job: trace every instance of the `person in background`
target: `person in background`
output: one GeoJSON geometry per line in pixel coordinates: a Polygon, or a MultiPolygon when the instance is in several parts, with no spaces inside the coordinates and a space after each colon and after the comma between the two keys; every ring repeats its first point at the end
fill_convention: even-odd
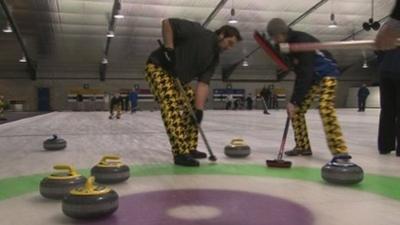
{"type": "Polygon", "coordinates": [[[271,97],[271,91],[264,86],[260,93],[261,99],[263,103],[264,109],[264,114],[271,114],[268,112],[268,108],[270,108],[270,105],[268,105],[269,100],[271,97]]]}
{"type": "Polygon", "coordinates": [[[7,120],[4,115],[4,112],[6,108],[6,102],[4,96],[0,95],[0,120],[7,120]]]}
{"type": "Polygon", "coordinates": [[[252,95],[253,94],[249,93],[246,99],[246,109],[248,110],[252,110],[253,108],[253,100],[252,95]]]}
{"type": "Polygon", "coordinates": [[[240,106],[240,103],[241,97],[237,98],[234,98],[233,102],[234,108],[233,106],[233,110],[238,110],[240,106]]]}
{"type": "Polygon", "coordinates": [[[273,85],[269,85],[267,89],[267,100],[266,98],[267,102],[268,108],[272,108],[273,106],[273,85]]]}
{"type": "Polygon", "coordinates": [[[110,103],[110,94],[106,92],[105,91],[103,96],[104,104],[104,110],[108,111],[110,103]]]}
{"type": "Polygon", "coordinates": [[[225,100],[226,102],[225,108],[226,110],[230,110],[232,108],[232,104],[234,99],[232,94],[231,93],[227,95],[225,100]]]}
{"type": "Polygon", "coordinates": [[[131,92],[129,94],[129,98],[131,105],[131,113],[135,113],[137,111],[138,99],[138,93],[136,89],[137,88],[133,88],[131,92]]]}
{"type": "Polygon", "coordinates": [[[124,101],[124,110],[125,112],[129,111],[129,107],[130,103],[129,93],[125,93],[127,94],[123,97],[124,101]]]}
{"type": "Polygon", "coordinates": [[[126,111],[126,107],[125,109],[126,103],[126,98],[125,97],[120,95],[122,101],[121,108],[122,111],[126,111]]]}
{"type": "Polygon", "coordinates": [[[357,96],[358,98],[358,112],[363,112],[365,111],[366,101],[370,93],[368,88],[366,84],[364,84],[359,88],[357,96]]]}
{"type": "Polygon", "coordinates": [[[83,103],[84,105],[83,100],[83,95],[82,97],[81,93],[77,93],[76,99],[78,108],[77,111],[84,111],[84,107],[83,103]]]}
{"type": "Polygon", "coordinates": [[[278,109],[278,97],[276,93],[276,91],[274,85],[270,85],[268,88],[271,94],[270,101],[271,109],[278,109]]]}
{"type": "Polygon", "coordinates": [[[396,155],[400,157],[400,48],[382,52],[378,52],[378,62],[380,62],[379,70],[380,72],[380,103],[381,107],[378,136],[378,149],[380,154],[388,154],[392,151],[396,150],[396,155]]]}
{"type": "Polygon", "coordinates": [[[110,114],[109,119],[113,119],[114,117],[114,111],[116,111],[116,115],[115,115],[117,119],[120,119],[121,115],[122,106],[123,104],[123,100],[119,93],[117,93],[111,98],[110,105],[110,114]]]}
{"type": "Polygon", "coordinates": [[[279,109],[278,99],[278,95],[274,92],[272,92],[272,96],[271,99],[272,103],[272,107],[270,108],[277,109],[275,110],[279,109]]]}

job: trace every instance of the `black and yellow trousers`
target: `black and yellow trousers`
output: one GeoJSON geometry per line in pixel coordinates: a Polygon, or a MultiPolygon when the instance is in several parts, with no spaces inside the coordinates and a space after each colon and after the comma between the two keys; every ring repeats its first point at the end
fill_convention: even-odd
{"type": "Polygon", "coordinates": [[[338,121],[335,106],[334,108],[335,91],[337,84],[336,78],[332,77],[324,77],[319,83],[312,85],[303,102],[296,110],[295,115],[292,119],[292,123],[295,136],[296,148],[303,149],[311,149],[306,125],[305,114],[310,107],[315,97],[319,96],[319,111],[322,121],[329,149],[333,155],[343,153],[347,153],[347,148],[338,121]]]}
{"type": "Polygon", "coordinates": [[[2,100],[0,100],[0,118],[4,118],[4,113],[6,106],[5,102],[2,100]]]}
{"type": "MultiPolygon", "coordinates": [[[[148,62],[145,69],[146,75],[146,79],[156,99],[160,105],[162,118],[168,135],[172,150],[173,155],[184,154],[188,154],[190,150],[194,150],[197,148],[198,134],[198,130],[194,120],[191,117],[189,109],[186,104],[185,100],[175,82],[175,78],[172,77],[172,75],[162,68],[148,62]]],[[[189,85],[185,85],[184,88],[186,97],[190,100],[190,105],[194,110],[195,98],[194,90],[189,85]]]]}
{"type": "Polygon", "coordinates": [[[114,111],[116,111],[116,116],[119,117],[121,116],[122,106],[119,102],[118,104],[111,104],[110,107],[110,116],[113,117],[114,115],[114,111]]]}

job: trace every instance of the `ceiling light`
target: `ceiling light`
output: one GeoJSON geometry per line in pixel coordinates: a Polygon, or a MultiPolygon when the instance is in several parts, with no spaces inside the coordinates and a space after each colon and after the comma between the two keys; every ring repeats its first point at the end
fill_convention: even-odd
{"type": "Polygon", "coordinates": [[[7,25],[3,30],[4,33],[12,33],[13,31],[10,25],[11,24],[7,24],[7,25]]]}
{"type": "Polygon", "coordinates": [[[365,60],[363,64],[362,68],[367,69],[365,68],[369,68],[367,61],[365,60]]]}
{"type": "Polygon", "coordinates": [[[111,37],[110,38],[115,36],[113,31],[108,31],[107,36],[107,37],[111,37]]]}
{"type": "Polygon", "coordinates": [[[231,17],[228,21],[229,24],[235,24],[239,22],[237,21],[239,20],[235,19],[235,10],[233,7],[231,10],[231,17]]]}
{"type": "Polygon", "coordinates": [[[335,19],[335,14],[333,13],[332,12],[330,18],[331,24],[327,26],[330,28],[337,28],[337,23],[335,19]]]}
{"type": "Polygon", "coordinates": [[[333,28],[331,29],[336,28],[337,28],[337,26],[336,22],[331,23],[328,27],[329,28],[333,28]]]}
{"type": "Polygon", "coordinates": [[[124,15],[120,14],[116,14],[115,16],[114,14],[114,18],[120,19],[124,18],[124,15]]]}
{"type": "Polygon", "coordinates": [[[238,20],[237,20],[233,18],[232,18],[230,19],[229,19],[228,23],[230,24],[234,24],[238,23],[238,20]]]}
{"type": "Polygon", "coordinates": [[[21,63],[26,63],[27,61],[25,56],[24,56],[18,61],[21,63]]]}
{"type": "Polygon", "coordinates": [[[233,24],[240,22],[236,20],[237,19],[231,18],[228,22],[228,23],[233,24]]]}
{"type": "Polygon", "coordinates": [[[114,18],[119,19],[125,18],[124,17],[124,15],[123,15],[119,13],[118,13],[114,15],[114,18]]]}
{"type": "Polygon", "coordinates": [[[248,59],[245,59],[242,64],[243,67],[248,67],[249,65],[248,61],[246,60],[248,59]]]}

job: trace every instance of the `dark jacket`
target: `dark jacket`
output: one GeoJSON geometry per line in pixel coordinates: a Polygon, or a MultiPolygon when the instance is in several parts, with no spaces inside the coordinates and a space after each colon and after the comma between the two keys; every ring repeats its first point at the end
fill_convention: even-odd
{"type": "Polygon", "coordinates": [[[379,69],[382,78],[388,78],[398,80],[400,80],[400,48],[399,48],[387,51],[381,51],[377,52],[378,57],[379,69]]]}
{"type": "Polygon", "coordinates": [[[77,102],[83,102],[83,96],[81,94],[77,94],[76,98],[77,102]]]}
{"type": "Polygon", "coordinates": [[[129,98],[131,102],[137,102],[138,98],[138,93],[134,91],[129,93],[129,98]]]}
{"type": "MultiPolygon", "coordinates": [[[[311,52],[306,52],[292,53],[288,54],[289,58],[294,62],[294,70],[296,77],[293,93],[291,98],[291,102],[299,106],[303,101],[305,96],[313,84],[318,81],[325,76],[338,76],[340,73],[337,68],[336,63],[331,54],[327,51],[315,51],[311,52]]],[[[288,38],[287,42],[292,43],[319,42],[319,40],[311,35],[300,31],[289,30],[288,34],[288,38]]]]}
{"type": "Polygon", "coordinates": [[[392,12],[391,17],[395,19],[400,20],[400,0],[397,0],[392,12]]]}
{"type": "MultiPolygon", "coordinates": [[[[176,61],[173,75],[179,78],[182,83],[188,83],[193,80],[197,79],[202,82],[209,84],[212,76],[219,62],[219,54],[218,39],[217,35],[213,32],[204,28],[200,24],[186,20],[172,18],[168,20],[173,30],[176,61]]],[[[166,68],[161,48],[159,48],[152,52],[149,58],[149,61],[161,67],[166,68]]]]}
{"type": "Polygon", "coordinates": [[[366,98],[370,93],[368,88],[366,87],[360,87],[358,91],[358,98],[366,98]]]}
{"type": "Polygon", "coordinates": [[[111,99],[110,104],[112,106],[120,104],[122,105],[123,101],[123,100],[121,96],[120,97],[116,97],[114,95],[111,99]]]}
{"type": "Polygon", "coordinates": [[[269,99],[271,97],[272,93],[269,87],[268,89],[264,87],[261,91],[260,94],[264,99],[269,99]]]}

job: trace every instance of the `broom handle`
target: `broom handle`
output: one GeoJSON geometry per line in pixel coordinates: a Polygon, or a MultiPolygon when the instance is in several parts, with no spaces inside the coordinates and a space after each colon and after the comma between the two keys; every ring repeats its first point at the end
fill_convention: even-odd
{"type": "Polygon", "coordinates": [[[177,85],[180,93],[183,98],[184,102],[184,104],[188,110],[192,118],[195,122],[199,132],[203,140],[208,152],[210,155],[210,157],[214,157],[215,159],[215,156],[206,137],[204,132],[200,124],[201,123],[198,123],[197,117],[190,103],[190,101],[187,96],[186,97],[185,91],[179,79],[178,78],[174,78],[177,85]]]}
{"type": "MultiPolygon", "coordinates": [[[[185,93],[183,86],[180,81],[178,77],[174,78],[176,84],[179,90],[179,92],[184,101],[184,105],[185,105],[194,121],[203,140],[210,155],[209,159],[213,161],[216,161],[216,157],[215,156],[205,135],[203,130],[201,126],[198,122],[197,117],[192,107],[188,98],[185,93]],[[215,160],[210,159],[213,158],[215,159],[215,160]]],[[[161,41],[162,40],[157,40],[158,43],[161,48],[163,48],[164,47],[161,41]]]]}
{"type": "Polygon", "coordinates": [[[283,153],[287,137],[290,121],[290,119],[288,116],[287,118],[284,131],[281,144],[277,159],[280,160],[282,160],[283,156],[283,153]]]}
{"type": "MultiPolygon", "coordinates": [[[[376,48],[374,40],[360,40],[358,41],[341,41],[325,42],[321,42],[299,43],[281,43],[280,46],[280,50],[284,53],[295,52],[299,52],[312,51],[322,49],[363,49],[361,48],[368,49],[374,49],[376,48]]],[[[397,39],[396,45],[400,47],[400,39],[397,39]]]]}
{"type": "Polygon", "coordinates": [[[262,96],[261,96],[263,104],[264,104],[266,112],[267,110],[268,112],[268,106],[266,101],[264,97],[262,96]]]}

